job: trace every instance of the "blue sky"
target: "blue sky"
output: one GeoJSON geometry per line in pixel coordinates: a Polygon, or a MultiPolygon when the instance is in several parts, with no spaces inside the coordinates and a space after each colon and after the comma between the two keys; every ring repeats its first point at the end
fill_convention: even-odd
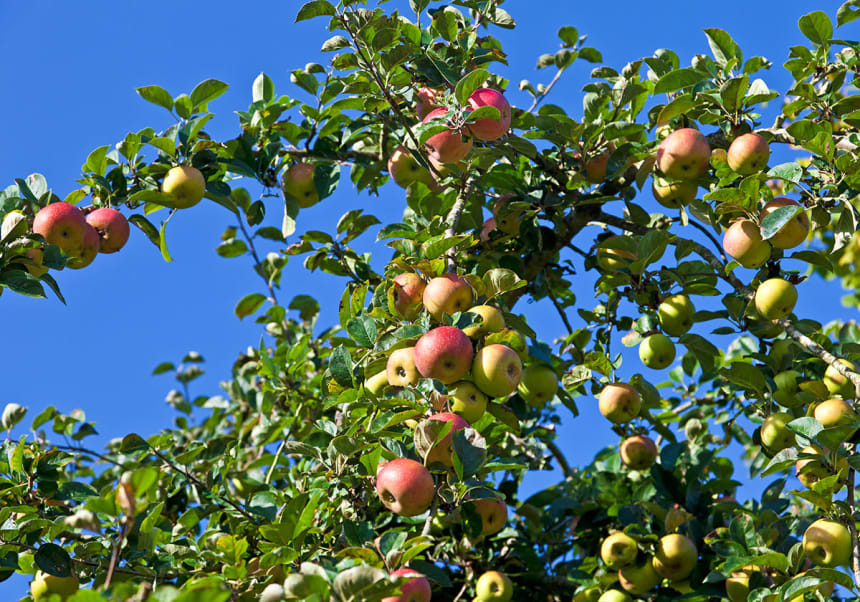
{"type": "MultiPolygon", "coordinates": [[[[262,70],[274,79],[277,94],[305,94],[289,85],[289,70],[329,59],[317,51],[328,36],[321,20],[292,24],[300,1],[232,3],[214,0],[203,9],[197,2],[69,3],[56,0],[36,3],[1,3],[0,80],[6,82],[0,102],[0,187],[37,171],[61,198],[76,187],[74,182],[90,150],[148,126],[161,130],[172,122],[165,111],[138,98],[134,88],[157,83],[175,95],[210,77],[229,83],[230,91],[209,106],[217,114],[206,130],[225,139],[237,132],[234,111],[248,108],[252,81],[262,70]]],[[[168,376],[151,377],[152,369],[163,360],[176,361],[192,349],[206,357],[206,375],[192,384],[192,394],[218,394],[218,382],[229,377],[231,364],[241,350],[259,343],[261,330],[252,320],[238,321],[232,310],[246,293],[263,291],[247,257],[225,260],[213,252],[225,227],[233,224],[231,215],[214,203],[206,201],[172,218],[167,237],[174,262],[166,264],[140,231],[133,228],[130,242],[118,255],[100,256],[89,268],[57,274],[69,306],[52,299],[33,300],[6,292],[0,299],[2,330],[0,404],[15,402],[30,408],[25,424],[50,403],[65,412],[81,407],[100,433],[91,446],[132,431],[147,436],[171,424],[175,412],[162,400],[173,384],[168,376]]],[[[720,27],[730,32],[747,56],[765,55],[775,66],[763,75],[770,87],[784,92],[790,81],[782,65],[791,45],[803,43],[796,20],[811,9],[809,0],[755,3],[727,0],[716,3],[665,2],[645,3],[513,2],[504,5],[518,22],[518,29],[493,31],[503,42],[511,64],[497,71],[512,81],[508,97],[517,107],[529,106],[529,97],[515,88],[521,79],[547,83],[554,72],[534,70],[538,55],[558,50],[557,28],[566,24],[576,26],[616,69],[663,46],[677,51],[684,66],[695,53],[709,53],[702,27],[720,27]]],[[[333,217],[358,206],[387,220],[397,219],[404,205],[402,191],[391,184],[379,197],[359,196],[343,185],[333,197],[299,215],[298,229],[335,230],[333,217]]],[[[617,441],[590,398],[578,399],[582,416],[575,420],[565,414],[559,442],[573,464],[586,464],[601,447],[617,441]]],[[[283,301],[297,294],[311,294],[322,302],[321,326],[334,323],[343,280],[307,271],[293,258],[285,273],[279,298],[283,301]]],[[[797,314],[828,321],[821,316],[856,318],[856,309],[841,307],[838,284],[826,296],[801,286],[797,314]]],[[[563,77],[548,101],[581,115],[581,88],[592,65],[582,62],[563,77]]],[[[519,304],[547,342],[563,331],[561,322],[549,304],[519,304]]],[[[576,295],[586,308],[594,307],[591,274],[576,280],[576,295]]],[[[377,266],[389,256],[384,246],[371,244],[375,231],[358,242],[377,253],[377,266]]],[[[530,489],[556,482],[557,473],[531,476],[530,489]]],[[[814,2],[834,19],[840,0],[814,2]]],[[[856,22],[839,31],[838,37],[858,39],[856,22]]],[[[277,205],[271,204],[269,222],[281,223],[277,205]]]]}

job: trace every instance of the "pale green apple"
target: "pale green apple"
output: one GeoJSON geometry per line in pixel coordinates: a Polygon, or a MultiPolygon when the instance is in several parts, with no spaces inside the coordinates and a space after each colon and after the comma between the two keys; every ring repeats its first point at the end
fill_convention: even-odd
{"type": "Polygon", "coordinates": [[[847,567],[851,561],[852,553],[852,540],[849,530],[844,524],[828,519],[819,519],[808,527],[803,536],[803,549],[806,556],[813,563],[822,567],[833,568],[842,566],[847,567]]]}
{"type": "Polygon", "coordinates": [[[524,369],[521,381],[518,386],[518,393],[531,405],[537,408],[541,408],[556,395],[559,385],[558,377],[555,371],[551,367],[544,364],[531,364],[524,369]]]}
{"type": "Polygon", "coordinates": [[[655,370],[663,369],[671,365],[675,358],[675,345],[665,334],[659,333],[655,333],[645,338],[639,345],[639,356],[644,365],[655,370]]]}
{"type": "Polygon", "coordinates": [[[448,388],[449,395],[448,399],[452,412],[460,416],[471,424],[478,421],[483,415],[486,409],[487,403],[487,396],[479,390],[474,383],[466,381],[459,381],[448,388]]]}
{"type": "Polygon", "coordinates": [[[680,336],[689,331],[692,326],[693,322],[692,318],[695,313],[695,308],[689,297],[683,294],[676,294],[666,298],[658,307],[658,315],[661,327],[666,334],[673,336],[680,336]]]}
{"type": "Polygon", "coordinates": [[[757,286],[754,300],[756,308],[763,318],[770,320],[787,317],[793,310],[798,299],[797,291],[793,284],[780,278],[770,278],[757,286]]]}
{"type": "Polygon", "coordinates": [[[476,586],[476,593],[477,599],[481,602],[509,602],[513,596],[513,584],[508,576],[498,571],[489,571],[482,574],[478,579],[476,586]]]}
{"type": "Polygon", "coordinates": [[[505,328],[505,321],[502,313],[498,308],[487,305],[478,305],[467,310],[467,312],[481,316],[482,320],[479,323],[463,328],[463,331],[471,338],[479,339],[491,333],[500,331],[505,328]]]}

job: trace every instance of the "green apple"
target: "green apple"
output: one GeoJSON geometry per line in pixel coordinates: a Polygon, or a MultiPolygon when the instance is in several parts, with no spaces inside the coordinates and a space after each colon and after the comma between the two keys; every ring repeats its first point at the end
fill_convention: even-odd
{"type": "Polygon", "coordinates": [[[802,544],[805,555],[812,562],[822,567],[833,568],[842,566],[848,567],[852,557],[852,539],[848,528],[841,523],[828,519],[819,519],[811,524],[805,531],[802,544]]]}
{"type": "Polygon", "coordinates": [[[477,599],[481,602],[509,602],[513,596],[513,584],[508,576],[498,571],[489,571],[482,574],[478,579],[476,586],[476,593],[477,599]]]}
{"type": "Polygon", "coordinates": [[[731,602],[747,602],[748,599],[750,575],[744,572],[735,571],[726,580],[725,588],[727,596],[731,602]]]}
{"type": "Polygon", "coordinates": [[[749,219],[738,219],[727,228],[724,234],[722,243],[726,254],[736,260],[744,268],[757,268],[761,266],[769,259],[771,252],[771,246],[767,241],[763,240],[758,225],[749,219]]]}
{"type": "Polygon", "coordinates": [[[596,585],[590,585],[578,591],[573,598],[573,602],[598,602],[601,595],[600,586],[596,585]]]}
{"type": "Polygon", "coordinates": [[[793,310],[798,299],[797,291],[793,284],[780,278],[771,278],[759,284],[755,293],[754,303],[757,310],[764,319],[771,320],[787,317],[793,310]]]}
{"type": "Polygon", "coordinates": [[[778,412],[767,417],[763,423],[760,430],[760,435],[762,444],[769,454],[773,455],[782,450],[791,447],[795,446],[795,435],[786,425],[795,418],[791,414],[783,412],[778,412]]]}
{"type": "Polygon", "coordinates": [[[548,401],[554,398],[558,390],[559,384],[558,377],[555,371],[551,367],[544,364],[533,364],[526,367],[523,371],[522,378],[518,386],[518,392],[523,399],[532,406],[538,408],[543,408],[548,401]]]}
{"type": "Polygon", "coordinates": [[[631,594],[638,595],[644,594],[658,585],[663,580],[653,567],[653,559],[649,557],[640,565],[632,564],[618,570],[618,578],[619,582],[624,589],[631,594]]]}
{"type": "Polygon", "coordinates": [[[506,397],[516,390],[521,380],[522,374],[522,363],[517,353],[509,347],[499,344],[491,344],[481,348],[475,355],[472,367],[472,378],[479,389],[490,397],[506,397]]]}
{"type": "Polygon", "coordinates": [[[502,500],[495,498],[480,498],[468,502],[481,517],[482,521],[481,536],[493,535],[501,531],[504,527],[507,521],[508,513],[506,503],[502,500]]]}
{"type": "Polygon", "coordinates": [[[483,337],[488,334],[500,331],[505,328],[505,321],[502,313],[498,308],[487,305],[479,305],[468,309],[466,313],[471,313],[481,317],[481,321],[476,324],[463,328],[463,331],[471,338],[478,339],[483,337]]]}
{"type": "Polygon", "coordinates": [[[183,165],[171,168],[164,177],[161,188],[163,193],[170,197],[170,207],[180,209],[188,208],[197,204],[203,197],[206,185],[205,178],[199,170],[190,166],[183,165]]]}
{"type": "Polygon", "coordinates": [[[656,333],[645,338],[639,345],[639,356],[644,365],[655,370],[663,369],[671,365],[675,358],[675,345],[664,333],[656,333]]]}
{"type": "MultiPolygon", "coordinates": [[[[844,398],[854,398],[854,386],[852,382],[839,372],[833,366],[828,365],[825,371],[823,382],[828,391],[832,394],[841,396],[844,398]]],[[[840,358],[836,361],[846,367],[849,371],[856,372],[857,368],[853,363],[848,360],[840,358]]]]}
{"type": "Polygon", "coordinates": [[[658,574],[672,581],[681,581],[687,578],[696,566],[698,559],[698,552],[694,542],[682,534],[673,533],[663,536],[657,543],[654,559],[654,567],[658,574]]]}
{"type": "Polygon", "coordinates": [[[388,359],[386,366],[386,371],[388,383],[392,386],[398,387],[413,386],[417,384],[421,376],[415,364],[414,347],[407,347],[392,351],[388,359]]]}
{"type": "Polygon", "coordinates": [[[433,189],[438,186],[432,174],[428,168],[421,164],[405,146],[401,145],[395,149],[388,161],[387,168],[392,180],[399,186],[403,188],[407,188],[412,184],[418,182],[425,184],[428,188],[433,189]]]}
{"type": "MultiPolygon", "coordinates": [[[[780,249],[791,249],[803,243],[806,239],[808,235],[810,227],[809,219],[805,211],[802,211],[784,225],[776,234],[769,239],[770,244],[774,247],[780,249]]],[[[779,208],[787,206],[800,206],[798,202],[786,197],[777,197],[767,203],[762,209],[760,216],[762,219],[767,215],[779,208]]]]}
{"type": "Polygon", "coordinates": [[[523,220],[524,210],[507,210],[506,206],[509,202],[517,200],[517,196],[513,194],[506,194],[496,200],[493,206],[493,218],[495,221],[495,227],[508,234],[515,235],[519,234],[520,226],[523,220]]]}
{"type": "Polygon", "coordinates": [[[366,390],[370,391],[374,395],[380,395],[389,384],[386,370],[377,373],[366,379],[364,385],[366,390]]]}
{"type": "Polygon", "coordinates": [[[300,208],[307,208],[312,206],[319,202],[320,198],[314,180],[315,166],[312,164],[300,162],[290,166],[283,176],[283,188],[284,192],[295,198],[300,208]]]}
{"type": "Polygon", "coordinates": [[[680,336],[689,331],[692,326],[693,322],[692,318],[695,313],[695,308],[688,296],[683,294],[676,294],[668,297],[658,306],[658,315],[661,326],[664,332],[672,336],[680,336]]]}
{"type": "Polygon", "coordinates": [[[610,589],[605,592],[598,598],[598,602],[634,602],[630,595],[625,592],[620,591],[616,589],[610,589]]]}
{"type": "Polygon", "coordinates": [[[448,399],[452,412],[460,416],[471,424],[478,421],[483,415],[486,409],[487,403],[487,396],[478,389],[474,383],[466,381],[459,381],[448,388],[449,395],[448,399]]]}
{"type": "Polygon", "coordinates": [[[612,570],[617,570],[625,567],[631,564],[636,558],[638,551],[638,545],[636,540],[622,532],[615,532],[606,537],[601,544],[600,553],[601,558],[608,568],[612,570]]]}
{"type": "Polygon", "coordinates": [[[57,594],[63,601],[71,596],[79,590],[79,581],[76,575],[73,574],[68,577],[58,577],[43,572],[40,570],[35,573],[34,579],[30,584],[30,591],[34,600],[46,599],[52,594],[57,594]]]}
{"type": "Polygon", "coordinates": [[[836,466],[832,465],[834,454],[816,446],[807,446],[800,450],[800,456],[795,465],[795,470],[798,480],[806,487],[811,489],[815,483],[825,478],[838,474],[841,481],[847,475],[849,467],[846,456],[835,456],[836,466]]]}
{"type": "Polygon", "coordinates": [[[267,585],[260,595],[259,602],[280,602],[286,600],[285,588],[280,584],[276,583],[272,583],[267,585]]]}
{"type": "Polygon", "coordinates": [[[629,384],[623,383],[612,383],[604,387],[598,395],[599,409],[600,413],[611,422],[618,424],[629,422],[638,415],[641,405],[641,399],[637,390],[629,384]]]}
{"type": "Polygon", "coordinates": [[[770,154],[770,149],[767,141],[759,134],[751,132],[739,136],[733,140],[728,150],[726,158],[730,168],[737,173],[743,175],[749,175],[765,170],[770,154]]]}

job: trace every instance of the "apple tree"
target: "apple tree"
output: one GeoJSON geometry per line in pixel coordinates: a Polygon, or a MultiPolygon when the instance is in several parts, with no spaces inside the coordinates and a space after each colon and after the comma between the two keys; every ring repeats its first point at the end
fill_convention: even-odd
{"type": "Polygon", "coordinates": [[[520,83],[532,104],[513,108],[504,93],[516,86],[493,72],[507,57],[494,31],[516,27],[501,1],[410,2],[408,12],[369,2],[313,0],[299,8],[296,19],[318,22],[331,61],[293,70],[288,87],[261,73],[233,138],[218,140],[206,133],[210,107],[228,86],[209,79],[175,98],[157,84],[137,89],[142,98],[169,111],[164,121],[92,151],[74,188],[61,199],[39,173],[20,179],[0,193],[0,290],[43,298],[46,286],[61,298],[58,270],[85,268],[100,253],[120,252],[133,224],[169,260],[168,221],[205,199],[223,206],[229,221],[217,250],[223,258],[248,257],[263,282],[236,304],[236,316],[255,319],[266,336],[237,360],[220,396],[191,395],[203,361],[196,353],[155,368],[178,382],[168,400],[178,413],[174,425],[154,435],[122,433],[102,450],[85,446],[94,429],[81,414],[45,409],[15,438],[28,410],[9,403],[1,418],[8,435],[0,461],[0,578],[28,574],[32,599],[169,601],[384,600],[821,600],[860,593],[856,504],[860,331],[854,323],[794,313],[797,298],[817,295],[822,279],[840,278],[852,305],[860,301],[858,216],[860,99],[855,85],[860,44],[836,38],[835,30],[860,17],[860,2],[850,0],[833,17],[817,10],[798,18],[807,44],[787,49],[793,86],[780,92],[766,84],[770,59],[745,55],[726,30],[706,29],[708,53],[682,58],[666,48],[614,70],[572,25],[558,29],[558,52],[537,57],[547,84],[520,83]],[[329,231],[302,231],[302,210],[325,201],[339,185],[373,197],[383,185],[403,188],[401,220],[388,224],[360,206],[339,217],[329,231]],[[599,451],[588,466],[572,467],[554,441],[559,421],[575,419],[581,404],[596,404],[620,445],[599,451]],[[318,324],[321,300],[282,289],[283,268],[291,261],[344,279],[337,324],[318,324]],[[594,64],[581,98],[555,105],[551,89],[575,61],[594,64]],[[528,300],[549,299],[566,331],[537,334],[519,308],[528,300]],[[519,492],[526,472],[559,466],[564,480],[531,496],[519,492]],[[594,282],[594,301],[575,296],[571,287],[585,275],[594,282]],[[737,487],[764,478],[761,496],[738,500],[737,487]]]}

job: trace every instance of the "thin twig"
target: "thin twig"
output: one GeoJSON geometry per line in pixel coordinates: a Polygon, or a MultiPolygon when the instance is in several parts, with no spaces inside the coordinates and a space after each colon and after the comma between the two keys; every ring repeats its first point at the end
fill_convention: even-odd
{"type": "Polygon", "coordinates": [[[273,285],[270,279],[266,277],[262,268],[262,262],[259,257],[252,238],[246,228],[241,216],[237,214],[237,221],[249,247],[256,266],[258,268],[260,277],[265,281],[272,300],[275,305],[279,305],[273,285]]]}
{"type": "Polygon", "coordinates": [[[536,109],[539,104],[543,101],[560,78],[565,69],[559,69],[551,81],[547,86],[542,93],[536,96],[532,104],[527,111],[529,113],[536,109]]]}
{"type": "Polygon", "coordinates": [[[552,454],[558,463],[566,479],[573,476],[572,470],[562,451],[557,447],[553,441],[546,441],[545,444],[547,448],[552,454]]]}

